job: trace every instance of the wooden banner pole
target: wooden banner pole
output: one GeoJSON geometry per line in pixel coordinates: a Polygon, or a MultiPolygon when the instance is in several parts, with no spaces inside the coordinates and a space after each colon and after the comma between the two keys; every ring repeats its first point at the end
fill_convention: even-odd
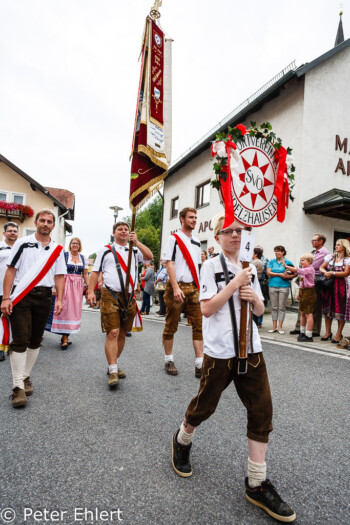
{"type": "MultiPolygon", "coordinates": [[[[243,370],[245,369],[247,364],[247,322],[248,302],[244,300],[241,300],[241,307],[240,326],[239,349],[239,354],[238,358],[246,361],[241,363],[244,364],[243,370]]],[[[249,267],[249,262],[245,261],[242,261],[242,265],[243,269],[249,267]]],[[[240,361],[238,361],[239,369],[240,371],[240,365],[240,361]]],[[[245,373],[242,370],[241,373],[245,373]]]]}
{"type": "MultiPolygon", "coordinates": [[[[130,275],[132,256],[132,249],[133,245],[132,241],[129,241],[129,248],[128,261],[126,277],[125,290],[128,297],[129,295],[129,289],[130,275]]],[[[133,212],[132,216],[131,227],[130,231],[134,231],[135,225],[136,216],[136,212],[133,212]]],[[[138,277],[136,274],[135,276],[135,288],[136,286],[136,279],[137,281],[138,277]]]]}

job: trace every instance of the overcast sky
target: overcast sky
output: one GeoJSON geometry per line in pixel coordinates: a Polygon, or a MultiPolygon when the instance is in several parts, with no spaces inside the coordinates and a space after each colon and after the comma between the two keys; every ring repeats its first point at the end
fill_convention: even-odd
{"type": "MultiPolygon", "coordinates": [[[[125,208],[121,215],[129,214],[130,152],[137,94],[140,65],[138,61],[145,18],[154,2],[138,0],[0,0],[0,153],[44,186],[66,188],[76,194],[76,218],[73,224],[74,233],[82,238],[86,256],[95,251],[108,240],[113,220],[111,204],[125,208]]],[[[298,66],[319,56],[333,47],[339,20],[340,1],[332,0],[252,0],[245,2],[233,0],[163,0],[160,20],[163,31],[173,39],[173,161],[243,101],[295,59],[298,66]]],[[[350,0],[342,0],[345,39],[350,36],[350,0]]]]}

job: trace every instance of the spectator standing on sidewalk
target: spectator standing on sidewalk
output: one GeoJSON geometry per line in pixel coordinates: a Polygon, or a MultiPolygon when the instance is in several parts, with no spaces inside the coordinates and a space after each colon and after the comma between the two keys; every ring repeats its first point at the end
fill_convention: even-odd
{"type": "Polygon", "coordinates": [[[277,332],[282,335],[284,334],[283,327],[283,323],[285,316],[287,300],[289,295],[290,287],[290,281],[294,276],[284,268],[284,263],[290,266],[294,266],[290,260],[285,259],[286,251],[283,245],[278,245],[274,247],[275,257],[268,262],[267,274],[269,278],[269,291],[272,311],[271,313],[273,324],[272,329],[268,330],[269,333],[273,333],[277,332]]]}
{"type": "Polygon", "coordinates": [[[155,294],[154,283],[154,274],[155,276],[154,267],[154,262],[150,260],[149,266],[143,278],[144,284],[143,296],[143,300],[141,308],[141,315],[149,315],[150,311],[151,301],[151,297],[155,294]]]}
{"type": "Polygon", "coordinates": [[[155,288],[158,293],[159,303],[159,309],[156,315],[162,316],[162,317],[166,315],[166,306],[164,301],[164,297],[166,285],[168,279],[167,264],[165,260],[160,261],[161,265],[160,268],[156,274],[155,279],[155,288]]]}
{"type": "MultiPolygon", "coordinates": [[[[261,288],[262,278],[262,277],[264,273],[264,266],[262,262],[261,263],[262,252],[261,248],[259,248],[255,247],[253,251],[252,263],[256,266],[258,279],[261,288]]],[[[262,325],[263,319],[263,314],[259,315],[258,317],[254,315],[254,320],[257,324],[257,325],[259,329],[262,325]]]]}
{"type": "Polygon", "coordinates": [[[315,281],[315,270],[312,265],[314,256],[310,253],[306,253],[300,256],[300,264],[301,268],[290,266],[284,263],[285,268],[291,271],[295,275],[299,275],[300,278],[299,283],[299,294],[298,294],[300,318],[300,333],[298,337],[298,341],[303,342],[313,342],[313,327],[314,323],[313,316],[314,305],[316,300],[315,281]]]}
{"type": "Polygon", "coordinates": [[[342,336],[342,330],[346,321],[350,321],[350,319],[347,315],[346,302],[347,304],[347,291],[346,289],[348,276],[350,275],[350,245],[348,239],[338,239],[335,245],[335,249],[336,253],[327,255],[324,262],[321,266],[320,271],[328,279],[334,279],[332,287],[323,289],[322,294],[322,309],[325,316],[326,333],[321,340],[330,340],[334,344],[338,344],[342,336]],[[331,330],[333,317],[337,320],[338,325],[336,334],[333,339],[331,330]]]}
{"type": "MultiPolygon", "coordinates": [[[[312,264],[312,265],[315,270],[315,283],[316,299],[313,314],[314,323],[313,332],[313,337],[319,337],[321,332],[322,318],[322,289],[318,282],[321,275],[320,268],[324,261],[325,256],[329,254],[329,251],[324,246],[326,242],[326,238],[323,234],[315,233],[311,240],[313,248],[312,253],[314,258],[312,264]]],[[[296,324],[294,330],[290,331],[290,335],[295,335],[300,334],[300,313],[299,311],[296,324]]]]}

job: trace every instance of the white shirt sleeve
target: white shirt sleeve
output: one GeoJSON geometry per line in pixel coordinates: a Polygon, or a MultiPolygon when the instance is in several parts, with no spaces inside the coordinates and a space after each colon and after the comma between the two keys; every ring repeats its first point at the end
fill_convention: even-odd
{"type": "Polygon", "coordinates": [[[324,257],[324,262],[325,262],[329,263],[332,259],[332,257],[333,259],[332,254],[329,254],[324,257]]]}
{"type": "Polygon", "coordinates": [[[137,263],[142,263],[143,261],[143,255],[141,251],[137,248],[138,251],[137,252],[136,259],[137,263]]]}
{"type": "Polygon", "coordinates": [[[19,268],[21,257],[20,257],[15,265],[12,265],[12,262],[14,258],[18,252],[21,245],[22,244],[21,239],[18,239],[13,246],[10,253],[10,256],[8,257],[7,266],[11,266],[17,269],[19,268]]]}
{"type": "Polygon", "coordinates": [[[215,279],[215,270],[211,261],[212,260],[207,260],[202,266],[200,276],[200,296],[199,301],[203,300],[210,299],[219,292],[217,286],[215,279]]]}
{"type": "Polygon", "coordinates": [[[163,259],[171,262],[174,249],[176,239],[175,238],[172,234],[167,240],[167,242],[165,251],[163,259]]]}
{"type": "Polygon", "coordinates": [[[88,269],[88,264],[86,256],[84,254],[84,260],[85,262],[84,269],[88,269]]]}
{"type": "Polygon", "coordinates": [[[55,263],[54,274],[55,275],[66,275],[67,273],[67,269],[64,255],[64,251],[63,248],[58,258],[55,263]]]}
{"type": "MultiPolygon", "coordinates": [[[[107,248],[105,247],[99,250],[97,257],[93,266],[92,271],[97,272],[99,272],[102,259],[104,253],[107,248]]],[[[103,272],[103,269],[102,270],[103,272]]]]}

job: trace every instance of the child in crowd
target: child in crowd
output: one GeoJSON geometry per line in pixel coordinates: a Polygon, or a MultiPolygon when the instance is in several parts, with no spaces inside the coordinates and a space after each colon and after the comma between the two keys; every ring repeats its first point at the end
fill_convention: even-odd
{"type": "Polygon", "coordinates": [[[233,382],[239,396],[247,411],[247,431],[249,455],[248,462],[248,476],[245,481],[246,497],[248,501],[264,510],[271,516],[280,521],[291,522],[295,520],[296,515],[289,505],[282,500],[276,489],[266,477],[266,467],[265,458],[269,434],[272,429],[272,405],[270,388],[258,330],[254,322],[249,345],[247,370],[245,374],[238,374],[237,366],[239,350],[234,339],[236,328],[240,326],[241,301],[245,300],[252,305],[254,314],[258,316],[264,312],[263,298],[258,281],[256,268],[252,264],[243,270],[239,257],[242,231],[245,227],[240,223],[235,221],[223,230],[224,215],[220,215],[213,220],[215,238],[221,247],[224,256],[222,261],[220,256],[210,259],[202,266],[200,278],[200,299],[203,321],[204,357],[199,391],[196,397],[192,399],[187,409],[184,420],[172,438],[172,464],[175,471],[180,477],[188,477],[192,475],[192,467],[190,461],[190,451],[196,427],[211,416],[215,411],[222,393],[227,386],[233,382]],[[233,296],[233,305],[232,324],[228,300],[233,296]],[[226,285],[223,267],[226,266],[230,282],[226,285]]]}
{"type": "Polygon", "coordinates": [[[305,342],[313,342],[313,337],[312,337],[314,321],[313,317],[313,313],[316,300],[317,297],[315,287],[315,270],[312,265],[314,256],[310,253],[301,254],[300,261],[301,268],[295,268],[284,263],[285,268],[300,276],[298,300],[299,300],[300,320],[300,334],[298,337],[298,341],[305,342]]]}

